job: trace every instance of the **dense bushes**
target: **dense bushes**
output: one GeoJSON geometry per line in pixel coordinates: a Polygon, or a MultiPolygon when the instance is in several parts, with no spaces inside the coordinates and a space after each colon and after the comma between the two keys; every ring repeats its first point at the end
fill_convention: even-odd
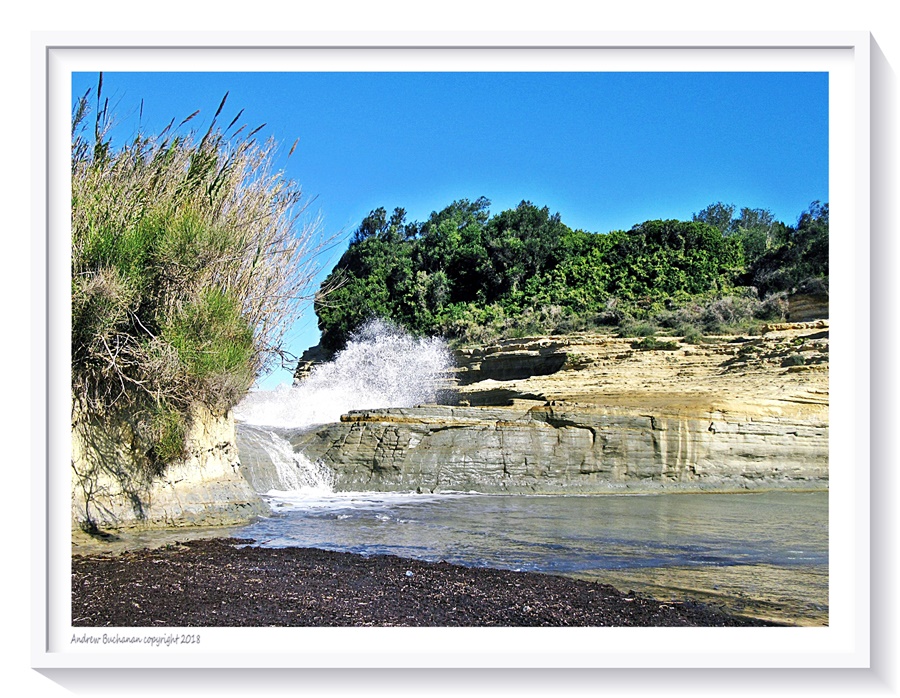
{"type": "Polygon", "coordinates": [[[816,203],[801,216],[795,229],[777,221],[765,210],[744,208],[735,217],[735,207],[718,203],[693,216],[693,221],[651,220],[624,231],[596,234],[568,228],[557,215],[524,201],[515,208],[491,217],[486,199],[456,201],[422,223],[407,223],[403,209],[373,211],[362,223],[326,284],[339,290],[316,304],[323,346],[332,351],[340,347],[352,331],[371,317],[391,318],[417,334],[437,334],[462,342],[482,342],[497,338],[614,327],[631,336],[661,331],[677,334],[715,333],[746,329],[756,322],[784,318],[787,292],[815,278],[827,284],[827,206],[816,203]]]}
{"type": "Polygon", "coordinates": [[[796,227],[785,229],[782,244],[768,250],[749,266],[744,281],[756,287],[764,294],[795,289],[826,290],[829,271],[829,206],[815,201],[800,217],[796,227]]]}
{"type": "Polygon", "coordinates": [[[72,199],[72,386],[74,406],[80,419],[96,423],[128,423],[134,436],[133,451],[155,472],[181,454],[194,403],[224,413],[244,395],[256,376],[279,356],[282,334],[296,318],[313,272],[309,265],[314,229],[298,225],[301,200],[300,188],[271,169],[274,145],[215,131],[215,117],[205,135],[178,135],[169,127],[156,137],[140,135],[115,151],[106,135],[109,119],[100,97],[101,79],[93,128],[87,122],[88,94],[78,102],[73,120],[72,199]]]}

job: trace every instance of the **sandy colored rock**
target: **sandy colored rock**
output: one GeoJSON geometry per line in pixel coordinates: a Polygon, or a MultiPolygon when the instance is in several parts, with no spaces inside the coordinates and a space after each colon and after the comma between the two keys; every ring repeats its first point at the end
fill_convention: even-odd
{"type": "Polygon", "coordinates": [[[257,516],[267,514],[269,509],[240,474],[234,422],[230,415],[216,415],[197,407],[187,439],[187,457],[169,466],[161,476],[151,477],[142,474],[128,448],[131,440],[126,423],[113,432],[91,428],[76,419],[73,425],[72,454],[72,510],[73,528],[126,529],[144,529],[191,526],[226,526],[247,523],[257,516]]]}
{"type": "Polygon", "coordinates": [[[296,448],[335,470],[338,490],[474,490],[484,492],[607,492],[670,489],[722,491],[767,488],[821,489],[828,486],[828,321],[775,325],[761,336],[719,337],[694,346],[674,339],[672,349],[642,350],[635,339],[590,335],[517,340],[458,352],[458,366],[447,380],[459,405],[359,411],[346,414],[340,423],[289,435],[296,448]]]}

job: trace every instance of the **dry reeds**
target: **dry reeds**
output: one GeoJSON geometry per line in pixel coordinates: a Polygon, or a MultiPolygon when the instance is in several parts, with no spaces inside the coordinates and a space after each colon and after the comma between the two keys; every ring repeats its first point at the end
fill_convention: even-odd
{"type": "MultiPolygon", "coordinates": [[[[116,151],[110,146],[108,105],[101,101],[102,77],[98,87],[93,130],[87,123],[91,102],[90,93],[81,97],[73,113],[72,174],[72,330],[73,396],[80,410],[93,414],[146,413],[148,451],[182,432],[191,404],[199,402],[222,412],[238,402],[256,377],[269,369],[283,353],[282,338],[312,295],[316,256],[329,242],[320,238],[318,220],[306,221],[306,202],[298,185],[273,168],[276,143],[256,141],[257,128],[242,137],[243,126],[232,132],[240,113],[224,131],[215,126],[226,99],[203,135],[179,132],[196,113],[174,128],[172,123],[155,136],[139,135],[116,151]],[[173,423],[172,414],[183,416],[180,424],[173,423]]],[[[164,452],[172,457],[171,443],[164,452]]]]}

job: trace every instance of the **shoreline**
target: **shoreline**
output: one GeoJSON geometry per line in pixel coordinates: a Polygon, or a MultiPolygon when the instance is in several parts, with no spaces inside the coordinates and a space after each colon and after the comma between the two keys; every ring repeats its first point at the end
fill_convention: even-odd
{"type": "Polygon", "coordinates": [[[661,601],[633,592],[624,593],[610,585],[541,573],[465,567],[442,562],[425,562],[390,556],[371,556],[306,548],[260,548],[247,539],[209,537],[110,554],[72,554],[72,625],[76,627],[442,627],[706,627],[779,626],[783,624],[730,614],[716,606],[689,601],[661,601]]]}
{"type": "MultiPolygon", "coordinates": [[[[73,521],[71,532],[72,554],[111,554],[148,548],[154,548],[200,538],[240,537],[239,532],[260,519],[258,514],[241,523],[224,526],[201,526],[197,525],[129,527],[101,530],[93,534],[86,532],[73,521]]],[[[382,490],[359,490],[349,494],[378,493],[420,495],[451,495],[502,497],[633,497],[683,495],[756,495],[778,492],[797,494],[817,494],[830,492],[828,479],[815,484],[807,483],[799,487],[788,485],[761,485],[755,488],[741,487],[714,489],[702,489],[677,483],[667,483],[665,487],[647,488],[628,487],[617,489],[582,491],[572,489],[564,491],[520,492],[509,491],[483,492],[454,490],[418,491],[406,489],[382,490]]],[[[260,494],[267,501],[268,495],[260,494]]]]}

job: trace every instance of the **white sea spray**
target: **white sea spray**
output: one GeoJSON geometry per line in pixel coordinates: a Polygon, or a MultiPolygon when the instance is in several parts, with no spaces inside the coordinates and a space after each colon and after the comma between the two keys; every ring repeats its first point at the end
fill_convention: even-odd
{"type": "Polygon", "coordinates": [[[341,415],[353,410],[393,407],[408,407],[436,401],[441,380],[453,363],[451,352],[443,340],[436,338],[415,338],[393,324],[380,320],[372,320],[356,332],[344,348],[330,361],[315,367],[307,378],[295,386],[283,386],[271,391],[253,391],[235,409],[236,420],[249,424],[285,428],[300,428],[339,421],[341,415]]]}
{"type": "Polygon", "coordinates": [[[234,410],[236,420],[243,425],[241,442],[256,455],[247,462],[257,461],[262,454],[273,467],[266,481],[276,480],[277,488],[269,493],[276,496],[295,495],[306,499],[324,496],[333,491],[333,474],[324,464],[311,462],[305,455],[294,450],[289,442],[275,431],[279,429],[301,429],[339,421],[342,414],[352,410],[413,406],[437,401],[440,383],[452,365],[452,356],[445,342],[432,338],[415,338],[393,324],[375,319],[362,327],[333,359],[314,368],[308,377],[295,386],[282,386],[274,390],[251,392],[234,410]]]}

